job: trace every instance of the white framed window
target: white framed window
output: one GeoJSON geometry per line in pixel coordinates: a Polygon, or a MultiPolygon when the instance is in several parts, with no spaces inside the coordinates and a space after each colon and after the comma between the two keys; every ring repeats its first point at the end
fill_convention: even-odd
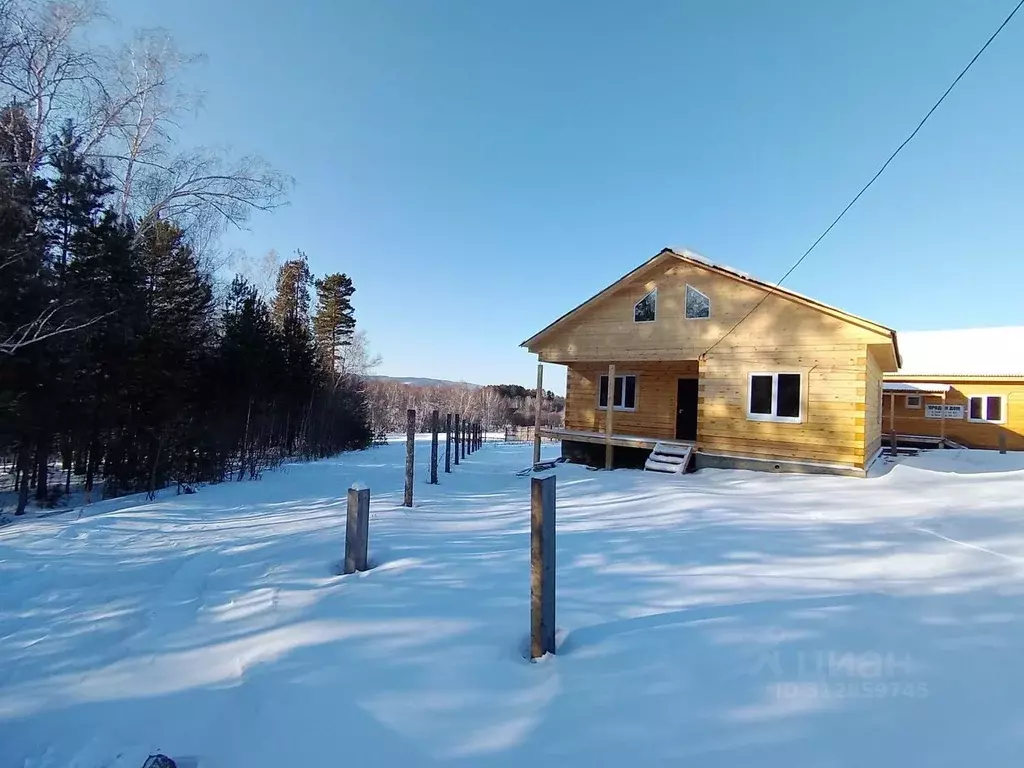
{"type": "Polygon", "coordinates": [[[638,301],[634,307],[634,322],[652,322],[656,320],[657,289],[655,288],[638,301]]]}
{"type": "Polygon", "coordinates": [[[1004,423],[1006,419],[1006,404],[1004,396],[996,395],[969,396],[968,411],[968,420],[973,422],[1004,423]]]}
{"type": "Polygon", "coordinates": [[[685,319],[706,319],[711,317],[711,305],[709,297],[697,289],[690,285],[685,285],[685,319]]]}
{"type": "MultiPolygon", "coordinates": [[[[630,374],[616,375],[612,393],[613,410],[630,411],[635,411],[637,402],[637,376],[630,374]]],[[[599,382],[598,395],[598,409],[606,409],[608,404],[609,386],[608,375],[602,375],[599,382]]]]}
{"type": "Polygon", "coordinates": [[[922,395],[905,395],[905,407],[908,409],[920,409],[922,406],[922,395]]]}
{"type": "Polygon", "coordinates": [[[796,423],[803,421],[803,375],[798,372],[755,372],[748,375],[748,387],[747,418],[751,420],[796,423]]]}

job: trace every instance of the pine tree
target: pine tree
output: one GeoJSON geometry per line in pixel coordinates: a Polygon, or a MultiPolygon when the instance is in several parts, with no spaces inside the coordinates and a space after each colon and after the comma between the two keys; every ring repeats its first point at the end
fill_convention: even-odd
{"type": "Polygon", "coordinates": [[[317,296],[317,309],[313,319],[313,331],[317,349],[326,370],[333,375],[339,372],[340,348],[349,344],[354,333],[356,324],[351,298],[355,290],[350,278],[345,273],[333,273],[315,281],[317,296]]]}
{"type": "Polygon", "coordinates": [[[284,328],[287,319],[306,326],[309,320],[310,298],[309,288],[313,283],[306,255],[299,249],[294,258],[283,263],[278,272],[275,295],[272,304],[272,314],[279,327],[284,328]]]}
{"type": "Polygon", "coordinates": [[[99,319],[86,329],[80,341],[81,358],[77,363],[73,408],[76,415],[69,421],[72,428],[72,449],[79,457],[80,468],[85,474],[84,488],[89,499],[109,440],[128,419],[129,403],[126,396],[137,348],[138,334],[144,315],[144,275],[132,247],[135,231],[121,223],[113,212],[108,212],[82,236],[78,254],[69,271],[69,292],[78,299],[82,313],[99,319]]]}
{"type": "MultiPolygon", "coordinates": [[[[94,319],[83,312],[82,297],[73,295],[68,291],[68,265],[76,258],[87,232],[94,224],[112,190],[104,170],[93,166],[81,155],[81,141],[75,134],[73,126],[69,121],[52,140],[52,147],[47,156],[48,182],[41,200],[39,218],[46,236],[46,259],[42,275],[48,282],[52,322],[78,326],[94,319]]],[[[41,502],[47,499],[49,459],[56,446],[64,444],[66,461],[67,431],[75,420],[74,403],[79,370],[84,363],[80,333],[53,336],[38,350],[40,363],[36,373],[40,382],[34,394],[40,410],[36,418],[36,499],[41,502]]]]}
{"type": "Polygon", "coordinates": [[[17,481],[19,492],[16,514],[23,514],[27,505],[30,478],[39,461],[33,462],[33,450],[39,441],[38,420],[45,415],[43,393],[45,359],[38,343],[29,343],[46,330],[47,311],[52,299],[52,283],[47,273],[45,257],[45,239],[40,231],[39,222],[46,183],[35,174],[23,172],[29,165],[25,161],[31,148],[31,132],[23,111],[15,104],[0,111],[0,390],[11,393],[0,399],[6,402],[0,412],[0,427],[17,448],[17,481]]]}
{"type": "Polygon", "coordinates": [[[109,175],[104,168],[92,165],[81,154],[82,139],[76,135],[72,124],[68,121],[52,140],[53,147],[49,154],[49,165],[55,175],[48,188],[44,205],[49,244],[59,281],[65,280],[68,261],[72,254],[76,240],[86,229],[94,224],[108,197],[115,189],[109,182],[109,175]]]}
{"type": "Polygon", "coordinates": [[[247,471],[254,478],[257,473],[258,454],[266,445],[270,414],[282,383],[280,378],[284,365],[281,334],[271,319],[269,309],[256,288],[240,276],[236,276],[230,288],[222,318],[223,334],[219,348],[222,392],[224,413],[232,414],[225,425],[231,451],[237,450],[239,458],[238,480],[243,479],[247,471]]]}
{"type": "Polygon", "coordinates": [[[164,482],[181,456],[175,452],[188,440],[190,430],[197,429],[196,406],[202,397],[201,380],[213,337],[213,293],[210,277],[201,268],[194,252],[186,242],[182,231],[169,222],[159,222],[145,233],[137,247],[144,279],[142,317],[137,352],[129,386],[134,403],[133,420],[126,432],[127,463],[120,479],[151,493],[164,482]]]}

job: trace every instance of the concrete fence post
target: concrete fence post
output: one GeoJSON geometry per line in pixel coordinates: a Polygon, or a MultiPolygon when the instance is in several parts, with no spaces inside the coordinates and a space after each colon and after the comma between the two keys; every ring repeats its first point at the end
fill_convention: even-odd
{"type": "Polygon", "coordinates": [[[460,462],[460,418],[459,414],[454,414],[454,421],[453,443],[454,457],[454,463],[457,467],[460,462]]]}
{"type": "Polygon", "coordinates": [[[553,474],[544,478],[531,478],[531,658],[538,658],[547,653],[555,653],[555,529],[556,507],[556,479],[553,474]]]}
{"type": "Polygon", "coordinates": [[[438,484],[438,444],[439,422],[439,413],[436,409],[431,412],[431,430],[432,434],[431,443],[430,466],[430,484],[438,484]]]}
{"type": "Polygon", "coordinates": [[[405,479],[405,491],[403,505],[407,507],[413,507],[413,487],[415,452],[416,416],[416,409],[407,409],[407,433],[405,479]]]}
{"type": "Polygon", "coordinates": [[[359,571],[367,570],[368,534],[368,522],[370,495],[370,490],[355,483],[348,491],[347,498],[347,512],[344,573],[349,574],[359,571]]]}
{"type": "Polygon", "coordinates": [[[452,414],[446,414],[445,433],[446,438],[445,453],[445,473],[451,473],[451,450],[452,442],[451,438],[452,420],[452,414]]]}

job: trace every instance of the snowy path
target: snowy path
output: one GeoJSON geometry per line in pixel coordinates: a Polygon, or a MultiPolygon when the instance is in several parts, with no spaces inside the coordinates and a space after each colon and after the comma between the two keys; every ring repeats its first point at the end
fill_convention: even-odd
{"type": "Polygon", "coordinates": [[[565,636],[558,656],[533,666],[521,658],[528,625],[528,481],[513,474],[529,463],[530,447],[489,444],[434,488],[423,483],[423,461],[418,461],[417,507],[400,508],[403,446],[393,445],[310,465],[291,465],[259,482],[205,487],[196,495],[133,503],[103,514],[30,520],[0,529],[0,768],[137,768],[150,752],[198,756],[201,768],[262,768],[342,764],[514,766],[695,765],[703,766],[1012,765],[1024,754],[1024,699],[1019,692],[1024,625],[1024,457],[952,452],[909,459],[888,474],[868,480],[709,471],[683,478],[630,471],[606,473],[559,467],[558,622],[565,636]],[[378,568],[349,578],[333,575],[343,549],[344,490],[357,479],[372,487],[370,553],[378,568]]]}

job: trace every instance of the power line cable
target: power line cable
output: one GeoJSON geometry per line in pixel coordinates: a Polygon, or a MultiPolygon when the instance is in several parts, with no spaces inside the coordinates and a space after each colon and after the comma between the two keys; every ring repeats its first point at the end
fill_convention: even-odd
{"type": "Polygon", "coordinates": [[[800,265],[883,173],[890,164],[917,134],[932,115],[990,45],[1024,4],[1024,0],[1020,0],[998,27],[975,54],[940,97],[931,107],[913,130],[902,142],[869,180],[800,257],[758,302],[728,331],[706,350],[700,357],[704,358],[753,314],[800,265]]]}

